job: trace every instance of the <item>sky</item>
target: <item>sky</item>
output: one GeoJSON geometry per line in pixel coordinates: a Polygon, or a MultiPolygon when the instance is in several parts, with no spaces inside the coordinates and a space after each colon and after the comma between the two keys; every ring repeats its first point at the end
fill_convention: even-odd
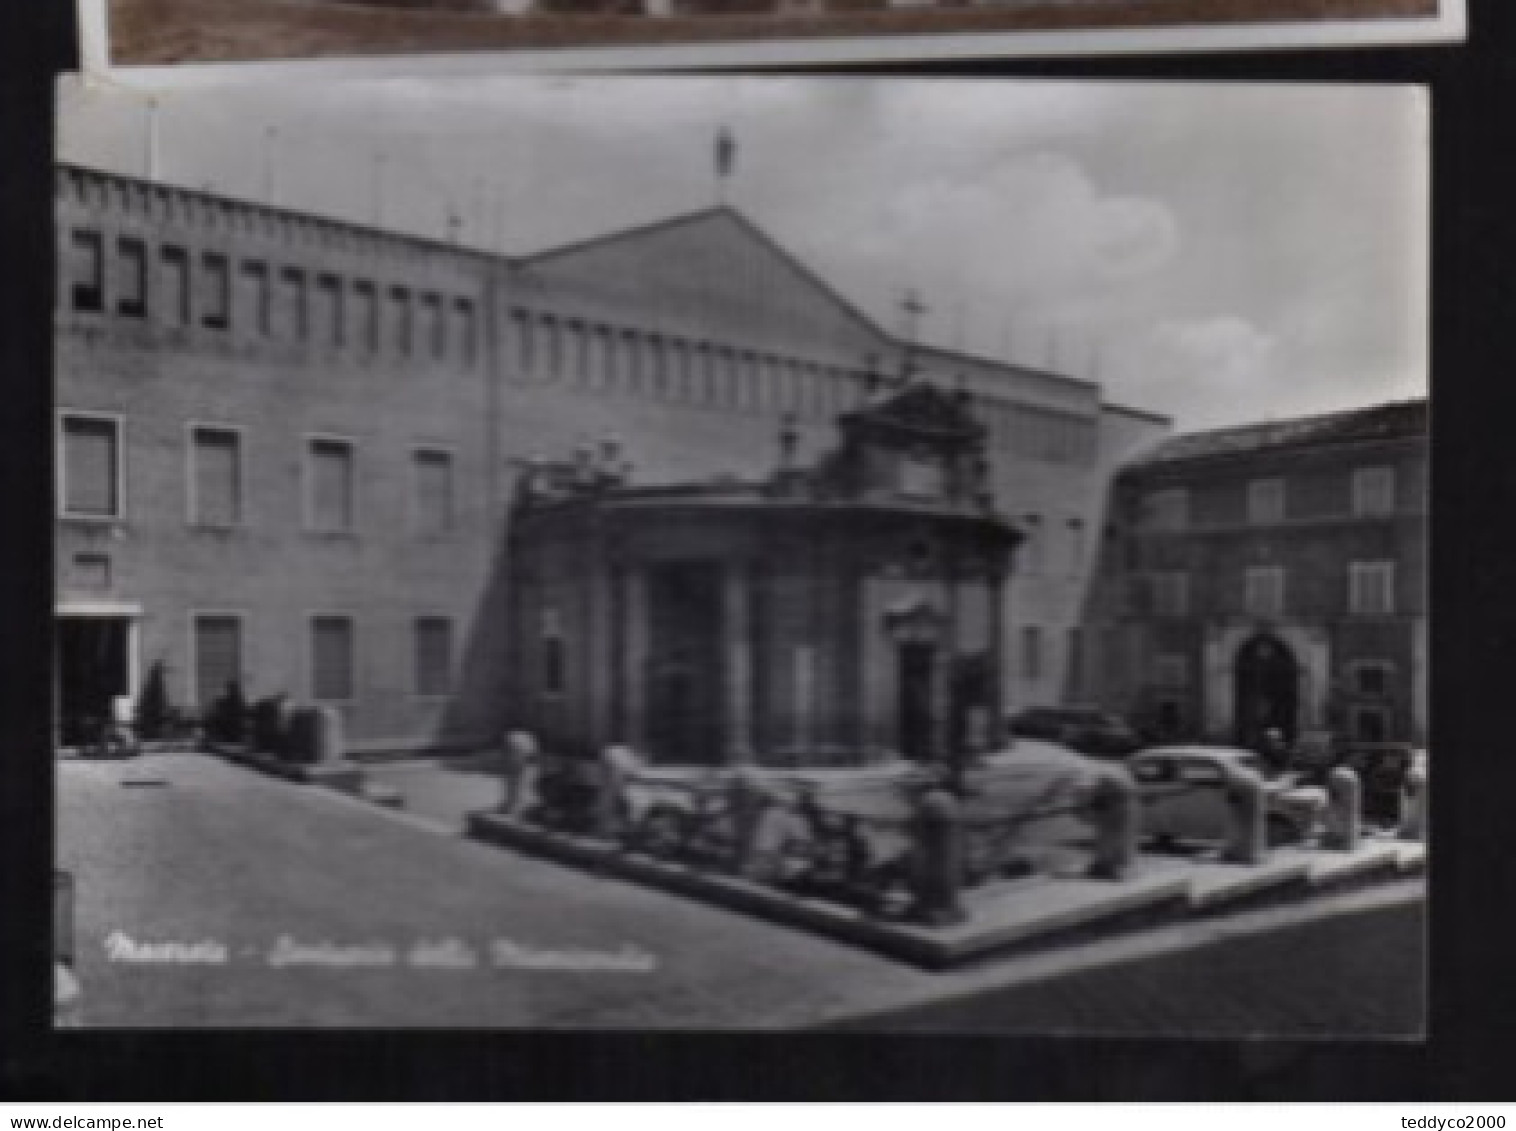
{"type": "Polygon", "coordinates": [[[928,308],[917,330],[927,342],[1100,381],[1106,401],[1170,415],[1182,431],[1347,408],[1427,394],[1428,129],[1425,95],[1409,87],[924,79],[403,77],[194,86],[155,94],[68,83],[60,90],[59,153],[62,160],[419,234],[518,255],[707,207],[724,198],[889,330],[904,330],[903,297],[914,291],[928,308]],[[718,184],[714,138],[725,127],[737,145],[731,176],[718,184]]]}

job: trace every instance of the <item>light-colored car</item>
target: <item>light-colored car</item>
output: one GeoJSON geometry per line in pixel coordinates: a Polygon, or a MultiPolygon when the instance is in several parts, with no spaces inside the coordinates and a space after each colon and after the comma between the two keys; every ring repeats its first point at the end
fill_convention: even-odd
{"type": "Polygon", "coordinates": [[[1125,763],[1137,782],[1143,798],[1143,835],[1159,842],[1223,842],[1230,838],[1232,820],[1226,795],[1228,783],[1249,772],[1263,777],[1266,794],[1266,832],[1270,845],[1306,840],[1318,831],[1327,805],[1327,795],[1321,787],[1300,785],[1293,774],[1270,777],[1260,756],[1250,751],[1228,747],[1176,746],[1146,749],[1131,756],[1125,763]]]}

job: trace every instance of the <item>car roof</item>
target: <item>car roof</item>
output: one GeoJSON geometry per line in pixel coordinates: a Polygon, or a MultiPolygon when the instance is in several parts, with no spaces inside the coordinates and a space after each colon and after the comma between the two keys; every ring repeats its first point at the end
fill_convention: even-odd
{"type": "Polygon", "coordinates": [[[1018,716],[1045,715],[1050,716],[1098,716],[1104,718],[1112,717],[1099,707],[1084,705],[1053,706],[1048,705],[1024,707],[1014,714],[1018,716]]]}
{"type": "Polygon", "coordinates": [[[1230,761],[1254,760],[1259,756],[1253,751],[1232,747],[1197,745],[1174,745],[1147,748],[1132,755],[1133,758],[1180,757],[1202,757],[1230,761]]]}

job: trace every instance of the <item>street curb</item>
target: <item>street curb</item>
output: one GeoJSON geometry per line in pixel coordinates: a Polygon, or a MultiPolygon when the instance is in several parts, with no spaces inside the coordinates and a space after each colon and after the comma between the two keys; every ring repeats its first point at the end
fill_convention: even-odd
{"type": "Polygon", "coordinates": [[[224,748],[215,752],[232,763],[293,782],[324,786],[354,795],[361,789],[364,773],[362,767],[352,763],[328,764],[313,764],[289,762],[273,756],[249,751],[235,751],[224,748]]]}

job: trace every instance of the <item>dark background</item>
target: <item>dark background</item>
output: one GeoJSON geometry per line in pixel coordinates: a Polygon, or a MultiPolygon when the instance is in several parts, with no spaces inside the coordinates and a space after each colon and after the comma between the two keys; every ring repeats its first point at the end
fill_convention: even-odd
{"type": "Polygon", "coordinates": [[[49,916],[52,832],[49,641],[51,610],[52,80],[75,56],[72,0],[16,0],[0,7],[0,557],[0,1099],[239,1100],[272,1099],[1215,1099],[1516,1099],[1516,952],[1508,908],[1516,901],[1516,569],[1512,568],[1516,467],[1510,387],[1516,380],[1516,5],[1507,0],[1470,0],[1470,40],[1463,45],[1405,48],[849,68],[851,73],[1428,84],[1433,109],[1433,738],[1434,756],[1430,1040],[1424,1044],[1208,1042],[860,1035],[214,1032],[51,1031],[49,916]]]}

